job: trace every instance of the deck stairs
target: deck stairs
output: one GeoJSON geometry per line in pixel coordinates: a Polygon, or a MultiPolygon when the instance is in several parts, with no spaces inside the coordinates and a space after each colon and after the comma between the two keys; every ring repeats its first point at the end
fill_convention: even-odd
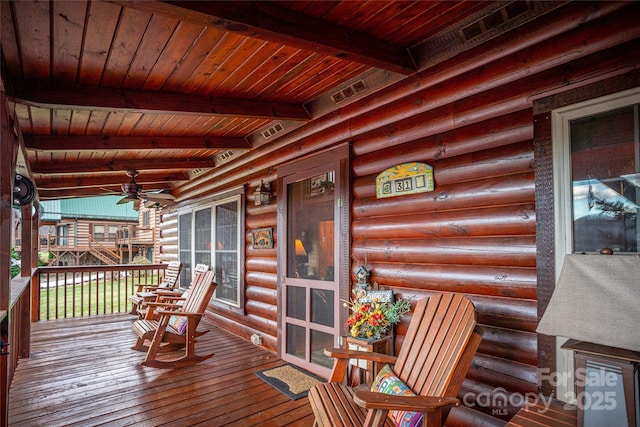
{"type": "Polygon", "coordinates": [[[114,265],[122,263],[121,255],[117,252],[107,247],[100,242],[96,240],[92,237],[90,237],[90,253],[103,262],[108,265],[114,265]]]}

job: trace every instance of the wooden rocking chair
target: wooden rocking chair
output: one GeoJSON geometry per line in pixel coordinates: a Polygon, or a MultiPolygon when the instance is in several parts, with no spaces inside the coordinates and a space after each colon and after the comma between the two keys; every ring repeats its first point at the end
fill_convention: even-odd
{"type": "Polygon", "coordinates": [[[317,385],[310,390],[309,398],[315,417],[315,426],[395,426],[390,416],[399,417],[423,416],[423,426],[442,426],[451,407],[461,404],[456,397],[482,337],[481,329],[476,326],[475,310],[468,298],[455,294],[436,294],[427,299],[420,300],[414,309],[410,325],[397,357],[374,353],[334,348],[325,350],[325,354],[337,358],[329,382],[317,385]],[[386,394],[366,389],[356,389],[342,384],[351,358],[371,360],[380,364],[393,364],[393,369],[383,371],[385,381],[397,390],[406,385],[403,395],[386,394]]]}
{"type": "MultiPolygon", "coordinates": [[[[157,288],[153,291],[137,293],[140,297],[137,309],[137,314],[139,319],[150,319],[147,315],[150,305],[149,303],[170,302],[175,303],[182,300],[186,297],[185,290],[176,287],[170,288],[157,288]]],[[[196,282],[197,278],[204,273],[209,270],[209,266],[205,264],[197,264],[193,272],[192,284],[196,282]]],[[[155,320],[159,319],[158,313],[152,312],[153,314],[152,318],[155,320]]]]}
{"type": "Polygon", "coordinates": [[[137,320],[131,325],[138,336],[138,340],[132,349],[147,352],[145,359],[141,364],[146,366],[160,368],[175,368],[189,366],[210,358],[214,353],[198,357],[195,353],[195,339],[209,331],[198,331],[197,327],[212,296],[216,286],[214,282],[214,272],[209,270],[196,276],[182,304],[166,302],[162,303],[152,302],[146,303],[149,309],[145,319],[137,320]],[[184,347],[185,351],[182,356],[171,359],[157,359],[158,352],[165,352],[179,349],[184,347]],[[155,313],[159,315],[159,320],[154,320],[155,313]]]}
{"type": "Polygon", "coordinates": [[[166,268],[161,282],[157,284],[146,284],[142,283],[136,285],[137,288],[134,294],[128,297],[132,304],[131,314],[136,314],[140,317],[142,317],[138,311],[143,302],[155,299],[154,291],[161,290],[169,290],[174,289],[177,285],[181,270],[182,270],[182,263],[178,261],[170,261],[166,268]]]}

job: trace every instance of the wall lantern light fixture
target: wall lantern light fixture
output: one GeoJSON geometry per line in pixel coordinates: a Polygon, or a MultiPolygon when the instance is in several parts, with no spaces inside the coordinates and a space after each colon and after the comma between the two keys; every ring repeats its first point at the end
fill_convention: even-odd
{"type": "Polygon", "coordinates": [[[263,180],[261,183],[256,189],[254,193],[254,202],[256,206],[266,205],[270,205],[271,193],[271,187],[270,182],[265,183],[263,180]]]}

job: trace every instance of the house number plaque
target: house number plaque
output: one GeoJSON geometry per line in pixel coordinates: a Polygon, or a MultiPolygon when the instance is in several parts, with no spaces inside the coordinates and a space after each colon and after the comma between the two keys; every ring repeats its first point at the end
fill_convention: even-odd
{"type": "Polygon", "coordinates": [[[434,191],[433,167],[427,164],[418,162],[411,162],[394,166],[380,173],[376,179],[376,192],[377,198],[383,198],[411,194],[434,191]]]}

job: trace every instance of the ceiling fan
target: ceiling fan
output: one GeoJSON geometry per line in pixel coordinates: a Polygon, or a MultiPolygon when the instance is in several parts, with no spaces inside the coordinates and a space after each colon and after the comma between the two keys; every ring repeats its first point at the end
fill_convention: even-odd
{"type": "Polygon", "coordinates": [[[173,195],[166,193],[149,191],[149,192],[143,191],[143,185],[136,183],[135,179],[140,173],[136,170],[129,170],[125,173],[132,179],[127,183],[120,184],[124,197],[116,203],[118,204],[122,204],[130,202],[134,202],[134,207],[137,211],[141,202],[155,204],[157,207],[162,206],[173,205],[175,198],[173,195]]]}

